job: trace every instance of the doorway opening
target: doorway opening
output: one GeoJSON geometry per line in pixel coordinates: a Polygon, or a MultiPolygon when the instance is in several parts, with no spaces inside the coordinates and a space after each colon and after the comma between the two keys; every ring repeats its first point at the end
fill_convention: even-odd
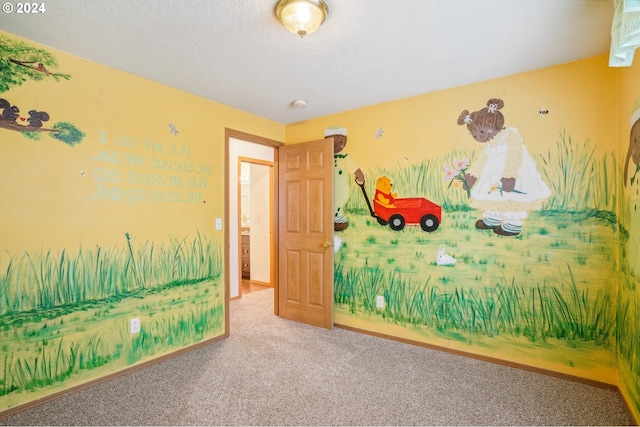
{"type": "Polygon", "coordinates": [[[273,306],[274,314],[291,320],[332,329],[333,325],[333,216],[332,207],[333,191],[333,139],[329,138],[290,145],[225,128],[225,244],[224,248],[225,270],[225,335],[229,336],[229,300],[240,297],[242,271],[240,261],[242,257],[240,244],[242,233],[240,174],[244,156],[248,163],[271,164],[272,207],[269,211],[271,232],[271,282],[273,289],[273,306]]]}
{"type": "Polygon", "coordinates": [[[270,253],[271,275],[270,280],[266,280],[274,290],[274,313],[278,315],[278,244],[277,233],[278,215],[277,156],[277,150],[283,143],[236,130],[225,128],[225,189],[224,193],[225,213],[224,227],[225,291],[225,334],[229,336],[229,301],[241,298],[242,287],[241,242],[242,238],[241,187],[241,163],[268,165],[271,171],[271,206],[268,217],[265,212],[260,212],[260,224],[265,226],[269,223],[271,232],[271,244],[270,253]]]}
{"type": "Polygon", "coordinates": [[[273,240],[276,235],[273,228],[274,224],[274,202],[273,198],[274,188],[273,162],[245,157],[238,157],[239,183],[238,206],[239,220],[238,218],[240,236],[239,241],[240,252],[239,256],[240,278],[239,297],[241,298],[243,294],[273,287],[274,281],[274,262],[275,258],[273,240]]]}

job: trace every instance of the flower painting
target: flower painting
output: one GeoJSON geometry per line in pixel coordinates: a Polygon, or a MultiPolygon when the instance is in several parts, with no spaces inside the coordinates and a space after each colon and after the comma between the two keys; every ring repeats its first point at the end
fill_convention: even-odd
{"type": "Polygon", "coordinates": [[[463,159],[455,159],[452,166],[447,165],[444,167],[445,177],[445,181],[449,183],[448,188],[452,187],[457,188],[463,186],[467,193],[469,198],[471,194],[470,191],[470,187],[465,178],[466,171],[469,167],[469,161],[468,157],[463,159]]]}

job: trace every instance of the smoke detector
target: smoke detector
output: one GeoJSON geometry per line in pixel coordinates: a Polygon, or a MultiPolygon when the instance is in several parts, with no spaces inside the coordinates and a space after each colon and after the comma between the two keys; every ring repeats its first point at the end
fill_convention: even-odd
{"type": "Polygon", "coordinates": [[[306,107],[307,106],[307,102],[306,100],[298,99],[299,100],[295,100],[291,103],[292,107],[296,108],[297,109],[302,109],[306,107]]]}

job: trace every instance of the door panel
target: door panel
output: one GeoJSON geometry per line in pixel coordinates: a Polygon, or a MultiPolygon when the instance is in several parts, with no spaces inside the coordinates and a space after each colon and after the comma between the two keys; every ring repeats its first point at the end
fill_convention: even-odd
{"type": "Polygon", "coordinates": [[[300,303],[300,288],[297,284],[301,283],[300,268],[301,263],[300,260],[300,252],[298,251],[285,249],[287,255],[286,266],[287,275],[285,283],[286,285],[286,294],[283,292],[286,296],[288,302],[293,302],[300,303]]]}
{"type": "Polygon", "coordinates": [[[279,222],[280,226],[279,235],[279,273],[280,277],[279,310],[281,317],[327,328],[333,328],[333,143],[330,139],[279,147],[279,222]]]}

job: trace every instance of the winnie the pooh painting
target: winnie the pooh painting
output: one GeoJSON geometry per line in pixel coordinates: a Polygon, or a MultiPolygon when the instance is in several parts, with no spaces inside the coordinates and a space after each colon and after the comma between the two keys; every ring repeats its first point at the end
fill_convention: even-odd
{"type": "Polygon", "coordinates": [[[388,177],[384,175],[377,178],[376,183],[376,189],[374,197],[374,200],[379,203],[386,207],[395,207],[395,198],[397,197],[397,193],[391,193],[393,185],[388,177]]]}

